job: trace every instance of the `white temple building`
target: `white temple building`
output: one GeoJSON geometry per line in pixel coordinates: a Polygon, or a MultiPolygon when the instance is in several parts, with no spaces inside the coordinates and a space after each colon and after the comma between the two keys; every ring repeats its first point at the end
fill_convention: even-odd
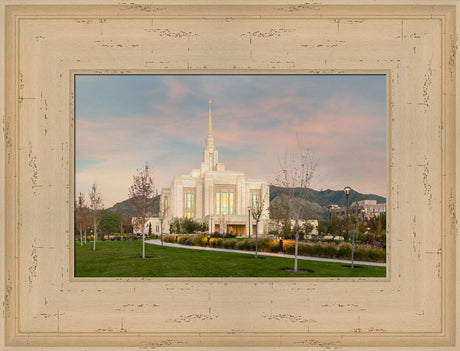
{"type": "MultiPolygon", "coordinates": [[[[224,164],[220,162],[212,130],[211,98],[209,102],[208,131],[200,168],[194,169],[187,175],[176,176],[172,181],[171,187],[162,189],[160,200],[160,209],[164,211],[163,233],[169,233],[169,219],[176,217],[188,217],[200,222],[208,223],[210,233],[216,232],[247,236],[249,232],[249,217],[251,224],[250,233],[255,234],[256,226],[252,214],[249,216],[249,210],[253,211],[262,208],[262,215],[257,229],[259,234],[266,233],[269,219],[269,185],[266,179],[247,179],[245,173],[241,171],[226,170],[224,164]]],[[[151,218],[147,224],[151,223],[153,233],[160,233],[159,218],[151,218]]]]}

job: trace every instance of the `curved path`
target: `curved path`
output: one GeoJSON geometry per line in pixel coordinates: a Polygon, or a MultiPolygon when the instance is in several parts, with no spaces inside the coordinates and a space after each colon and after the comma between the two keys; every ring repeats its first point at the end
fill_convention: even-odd
{"type": "MultiPolygon", "coordinates": [[[[229,252],[246,254],[250,254],[254,255],[256,251],[235,250],[219,248],[194,246],[177,244],[164,242],[163,244],[164,246],[181,248],[189,249],[202,250],[212,251],[229,252]]],[[[304,256],[298,256],[298,260],[302,260],[321,261],[325,262],[348,263],[352,262],[349,260],[334,259],[314,257],[304,256]]],[[[286,258],[295,258],[295,256],[291,255],[276,253],[262,252],[258,252],[258,255],[263,256],[272,256],[286,258]]],[[[385,267],[387,263],[382,263],[359,261],[354,260],[354,263],[360,265],[378,266],[385,267]]],[[[158,239],[153,239],[151,240],[146,240],[145,243],[159,245],[161,245],[161,241],[158,239]]]]}

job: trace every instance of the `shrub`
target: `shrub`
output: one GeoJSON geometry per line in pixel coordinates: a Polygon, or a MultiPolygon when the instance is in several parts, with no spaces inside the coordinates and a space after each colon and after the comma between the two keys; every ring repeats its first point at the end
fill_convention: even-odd
{"type": "Polygon", "coordinates": [[[186,235],[179,237],[179,244],[184,245],[188,245],[192,246],[194,245],[194,241],[192,236],[186,235]]]}
{"type": "Polygon", "coordinates": [[[280,240],[270,240],[269,247],[268,246],[268,251],[274,253],[278,253],[280,250],[280,240]]]}
{"type": "Polygon", "coordinates": [[[321,243],[319,242],[314,243],[316,244],[310,245],[309,249],[310,251],[310,255],[313,256],[318,257],[322,257],[323,255],[323,247],[321,243]]]}
{"type": "Polygon", "coordinates": [[[337,254],[337,257],[343,259],[351,259],[351,245],[347,243],[341,243],[339,246],[337,254]]]}
{"type": "MultiPolygon", "coordinates": [[[[304,256],[313,256],[313,245],[308,243],[299,243],[298,246],[298,254],[304,256]]],[[[295,251],[295,247],[294,245],[294,249],[295,251]]],[[[295,241],[294,244],[295,246],[295,241]]]]}
{"type": "Polygon", "coordinates": [[[283,252],[287,254],[291,254],[291,255],[295,254],[295,241],[289,240],[284,240],[283,243],[283,252]]]}
{"type": "Polygon", "coordinates": [[[370,248],[367,250],[367,254],[369,258],[369,260],[374,261],[384,261],[386,256],[386,252],[383,250],[374,248],[370,248]]]}
{"type": "Polygon", "coordinates": [[[365,248],[367,247],[359,246],[355,246],[354,253],[354,259],[363,261],[368,259],[368,250],[365,248]]]}
{"type": "Polygon", "coordinates": [[[270,244],[271,240],[268,238],[264,238],[259,240],[258,241],[258,250],[260,251],[269,252],[270,250],[270,244]]]}
{"type": "Polygon", "coordinates": [[[327,244],[323,246],[323,257],[334,258],[337,256],[337,252],[338,252],[337,248],[335,244],[327,244]]]}
{"type": "Polygon", "coordinates": [[[197,235],[197,236],[192,237],[193,243],[194,246],[198,246],[205,247],[207,244],[207,237],[201,235],[197,235]]]}
{"type": "Polygon", "coordinates": [[[209,243],[211,247],[220,248],[222,247],[223,243],[223,239],[219,238],[211,238],[209,243]]]}
{"type": "Polygon", "coordinates": [[[182,234],[186,233],[190,234],[199,231],[204,232],[208,230],[208,227],[206,223],[202,223],[192,220],[194,219],[188,218],[181,218],[173,217],[170,223],[170,232],[173,233],[177,233],[182,234]]]}
{"type": "Polygon", "coordinates": [[[227,239],[223,240],[223,248],[228,249],[234,249],[238,241],[239,240],[233,239],[227,239]]]}
{"type": "Polygon", "coordinates": [[[244,239],[246,240],[241,240],[236,243],[235,248],[237,250],[255,251],[255,239],[244,239]]]}
{"type": "Polygon", "coordinates": [[[236,236],[236,234],[229,233],[225,234],[222,234],[218,232],[215,232],[211,234],[211,237],[216,238],[235,238],[236,236]]]}

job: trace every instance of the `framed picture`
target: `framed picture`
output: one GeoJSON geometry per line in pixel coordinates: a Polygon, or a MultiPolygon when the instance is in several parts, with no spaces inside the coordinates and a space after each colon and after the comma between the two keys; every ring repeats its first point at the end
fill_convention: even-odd
{"type": "Polygon", "coordinates": [[[78,347],[135,348],[237,349],[354,348],[390,350],[419,348],[453,350],[458,348],[459,299],[457,219],[458,123],[456,99],[458,2],[452,1],[422,2],[406,0],[393,5],[383,1],[316,2],[311,4],[254,1],[247,5],[234,1],[122,4],[106,0],[102,5],[69,1],[55,5],[39,0],[27,3],[9,0],[1,4],[3,55],[0,62],[3,70],[0,99],[4,132],[0,136],[0,193],[5,195],[0,203],[2,316],[0,332],[2,348],[14,350],[29,346],[47,349],[78,347]],[[274,277],[82,278],[74,276],[75,116],[74,76],[80,74],[385,74],[387,83],[386,172],[387,215],[387,269],[385,278],[281,278],[274,277]]]}
{"type": "Polygon", "coordinates": [[[75,80],[75,277],[386,277],[386,114],[387,76],[383,74],[347,75],[261,74],[227,75],[147,75],[76,75],[75,80]],[[98,198],[105,205],[96,207],[98,198]]]}

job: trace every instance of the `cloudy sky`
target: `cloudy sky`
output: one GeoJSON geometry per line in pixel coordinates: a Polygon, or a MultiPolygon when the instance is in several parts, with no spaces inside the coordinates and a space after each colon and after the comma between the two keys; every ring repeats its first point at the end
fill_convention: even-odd
{"type": "Polygon", "coordinates": [[[200,167],[207,132],[208,116],[208,98],[212,99],[213,132],[220,159],[228,170],[244,171],[249,178],[263,178],[272,181],[279,168],[279,161],[285,154],[298,151],[298,140],[308,148],[317,166],[311,184],[314,189],[342,189],[347,185],[360,192],[385,196],[386,90],[384,75],[78,75],[75,82],[76,104],[76,192],[87,193],[93,182],[100,188],[106,208],[127,198],[133,175],[147,162],[151,165],[158,193],[164,187],[169,187],[175,175],[189,174],[192,169],[200,167]]]}

